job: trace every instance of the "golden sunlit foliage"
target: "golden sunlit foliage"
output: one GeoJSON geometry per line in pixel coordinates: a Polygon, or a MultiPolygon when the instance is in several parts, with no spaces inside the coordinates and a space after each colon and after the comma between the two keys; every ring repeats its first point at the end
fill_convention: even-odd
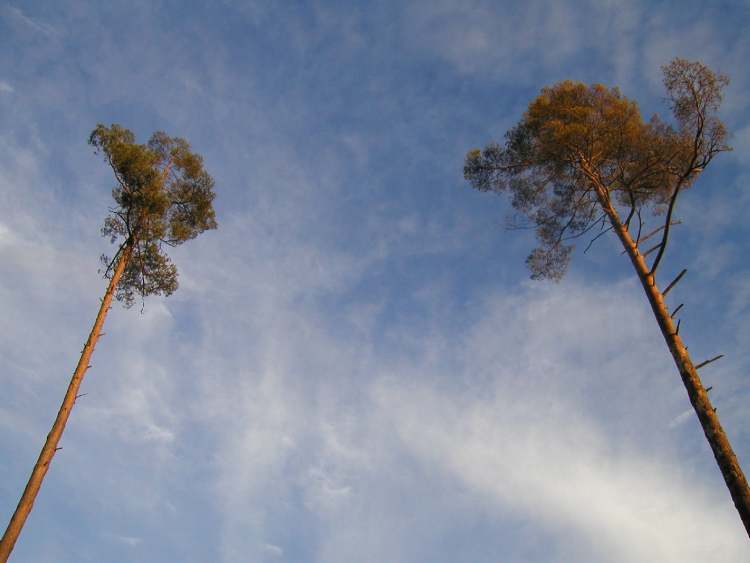
{"type": "Polygon", "coordinates": [[[560,279],[566,270],[572,246],[566,243],[606,221],[592,178],[604,187],[613,204],[625,206],[627,210],[626,226],[645,205],[658,213],[671,206],[678,191],[690,185],[716,153],[727,150],[725,129],[715,114],[721,99],[721,90],[728,82],[725,76],[715,74],[700,63],[677,59],[664,68],[665,84],[671,103],[677,126],[669,125],[656,116],[644,122],[636,103],[622,95],[617,88],[566,81],[547,87],[532,101],[520,122],[507,133],[504,147],[492,142],[484,150],[472,149],[467,155],[463,174],[475,188],[484,191],[510,191],[514,208],[529,219],[536,229],[540,245],[527,260],[533,278],[560,279]]]}
{"type": "Polygon", "coordinates": [[[163,251],[163,246],[177,246],[206,230],[216,228],[215,214],[212,205],[214,197],[212,177],[204,170],[201,156],[191,151],[189,144],[184,139],[170,137],[162,132],[154,133],[147,144],[137,144],[132,132],[116,124],[109,127],[100,124],[92,132],[89,141],[104,157],[113,170],[117,183],[112,193],[116,205],[105,220],[101,233],[113,242],[121,240],[121,246],[114,258],[101,257],[108,277],[124,245],[131,244],[133,251],[117,289],[117,299],[131,306],[136,295],[171,294],[177,289],[177,270],[163,251]]]}

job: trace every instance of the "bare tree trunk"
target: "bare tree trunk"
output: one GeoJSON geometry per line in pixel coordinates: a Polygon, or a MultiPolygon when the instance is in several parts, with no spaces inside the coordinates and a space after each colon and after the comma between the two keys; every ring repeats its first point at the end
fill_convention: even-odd
{"type": "Polygon", "coordinates": [[[690,400],[699,420],[747,533],[750,537],[750,488],[729,441],[721,425],[700,378],[665,304],[663,295],[656,285],[654,277],[632,238],[628,229],[622,222],[604,187],[599,184],[596,188],[599,201],[629,257],[647,296],[655,317],[682,379],[690,400]]]}
{"type": "Polygon", "coordinates": [[[132,244],[126,243],[123,248],[103,299],[91,332],[86,342],[58,413],[51,430],[42,449],[17,507],[0,542],[0,563],[5,563],[8,559],[34,503],[36,497],[56,451],[71,411],[75,403],[80,385],[89,366],[89,361],[100,335],[103,324],[119,281],[132,254],[132,244]]]}

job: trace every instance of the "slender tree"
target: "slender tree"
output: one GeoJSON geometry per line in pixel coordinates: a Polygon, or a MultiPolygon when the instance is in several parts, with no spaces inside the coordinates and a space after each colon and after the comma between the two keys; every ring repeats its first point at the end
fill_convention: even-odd
{"type": "Polygon", "coordinates": [[[91,133],[89,142],[111,167],[117,182],[112,193],[115,203],[104,222],[102,234],[119,245],[113,258],[102,257],[104,275],[109,281],[92,329],[86,342],[58,413],[16,509],[0,542],[0,563],[7,561],[29,513],[54,456],[69,416],[78,396],[78,392],[114,297],[129,308],[136,298],[154,294],[170,295],[178,288],[177,271],[163,249],[179,245],[208,229],[217,228],[212,203],[214,197],[212,177],[205,171],[201,157],[192,151],[185,140],[168,136],[162,132],[155,132],[147,144],[137,144],[132,132],[116,124],[106,127],[100,124],[91,133]]]}
{"type": "Polygon", "coordinates": [[[539,245],[526,259],[532,278],[560,280],[566,270],[573,247],[570,241],[598,228],[596,237],[613,230],[636,272],[745,528],[750,536],[750,488],[698,374],[697,370],[713,360],[694,365],[679,334],[679,322],[674,319],[681,305],[670,313],[663,298],[684,275],[685,269],[662,291],[656,284],[656,275],[669,241],[677,197],[694,182],[718,153],[732,149],[726,144],[726,129],[716,115],[729,78],[713,72],[702,63],[677,58],[661,70],[676,125],[669,125],[656,116],[644,123],[636,103],[621,95],[618,89],[565,81],[543,88],[539,96],[532,100],[519,123],[506,133],[504,146],[492,142],[483,150],[471,150],[465,159],[464,176],[479,191],[509,192],[518,215],[536,229],[539,245]],[[658,228],[646,234],[643,229],[645,215],[657,216],[658,228]]]}

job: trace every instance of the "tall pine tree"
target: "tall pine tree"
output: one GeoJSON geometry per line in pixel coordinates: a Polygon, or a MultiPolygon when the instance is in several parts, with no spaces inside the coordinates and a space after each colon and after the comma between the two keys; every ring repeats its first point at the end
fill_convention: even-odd
{"type": "Polygon", "coordinates": [[[165,247],[177,246],[207,230],[216,228],[215,212],[212,206],[214,181],[204,168],[201,156],[193,152],[185,139],[169,137],[163,132],[154,133],[147,144],[137,144],[132,132],[116,124],[109,127],[100,124],[91,133],[89,142],[110,166],[117,181],[112,193],[115,203],[104,223],[101,233],[119,246],[112,259],[102,256],[105,276],[109,281],[92,329],[86,342],[60,408],[16,509],[0,542],[0,563],[7,561],[31,509],[52,460],[76,399],[113,298],[130,307],[136,298],[155,294],[170,295],[178,288],[177,271],[165,252],[165,247]]]}
{"type": "Polygon", "coordinates": [[[679,334],[679,323],[674,320],[677,310],[670,312],[663,298],[681,278],[685,269],[661,291],[655,278],[668,244],[678,196],[693,184],[718,153],[732,149],[726,144],[726,129],[716,115],[728,80],[700,63],[677,58],[663,68],[664,82],[675,121],[675,127],[656,117],[644,123],[636,103],[623,96],[616,88],[565,81],[545,88],[531,103],[519,123],[506,133],[504,146],[493,142],[483,150],[475,149],[466,154],[464,177],[479,191],[510,192],[513,206],[534,225],[540,245],[526,259],[533,279],[560,279],[566,271],[572,249],[570,241],[598,227],[615,232],[643,288],[657,322],[744,525],[750,536],[750,488],[697,372],[709,360],[695,366],[679,334]],[[643,234],[643,218],[647,213],[663,218],[658,229],[643,234]]]}

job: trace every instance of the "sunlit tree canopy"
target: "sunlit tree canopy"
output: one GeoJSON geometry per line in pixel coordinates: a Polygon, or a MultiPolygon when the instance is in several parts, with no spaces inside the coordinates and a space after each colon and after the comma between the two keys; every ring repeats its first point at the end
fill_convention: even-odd
{"type": "Polygon", "coordinates": [[[154,132],[147,144],[137,144],[133,132],[116,124],[107,127],[100,124],[92,132],[89,141],[111,166],[117,181],[112,193],[115,203],[102,228],[103,235],[121,244],[114,258],[102,257],[106,275],[110,274],[119,253],[127,245],[132,245],[132,254],[117,289],[117,299],[130,306],[137,295],[143,297],[153,294],[169,295],[175,291],[178,285],[176,269],[164,251],[164,246],[177,246],[206,230],[216,228],[215,214],[212,203],[214,181],[204,168],[201,156],[191,151],[190,145],[183,139],[169,136],[162,132],[154,132]]]}
{"type": "Polygon", "coordinates": [[[594,184],[602,185],[610,202],[625,209],[627,227],[635,214],[647,206],[653,214],[671,210],[678,191],[689,186],[717,153],[728,149],[725,128],[715,114],[721,100],[721,90],[729,82],[725,76],[715,74],[702,63],[676,59],[663,68],[665,85],[675,120],[674,126],[655,116],[644,122],[636,103],[622,95],[617,88],[564,81],[545,88],[529,105],[520,122],[505,135],[505,145],[490,143],[484,150],[474,149],[466,157],[464,175],[476,189],[484,191],[509,191],[513,207],[535,227],[540,244],[526,260],[533,278],[560,279],[566,271],[572,247],[569,242],[606,221],[594,184]]]}

